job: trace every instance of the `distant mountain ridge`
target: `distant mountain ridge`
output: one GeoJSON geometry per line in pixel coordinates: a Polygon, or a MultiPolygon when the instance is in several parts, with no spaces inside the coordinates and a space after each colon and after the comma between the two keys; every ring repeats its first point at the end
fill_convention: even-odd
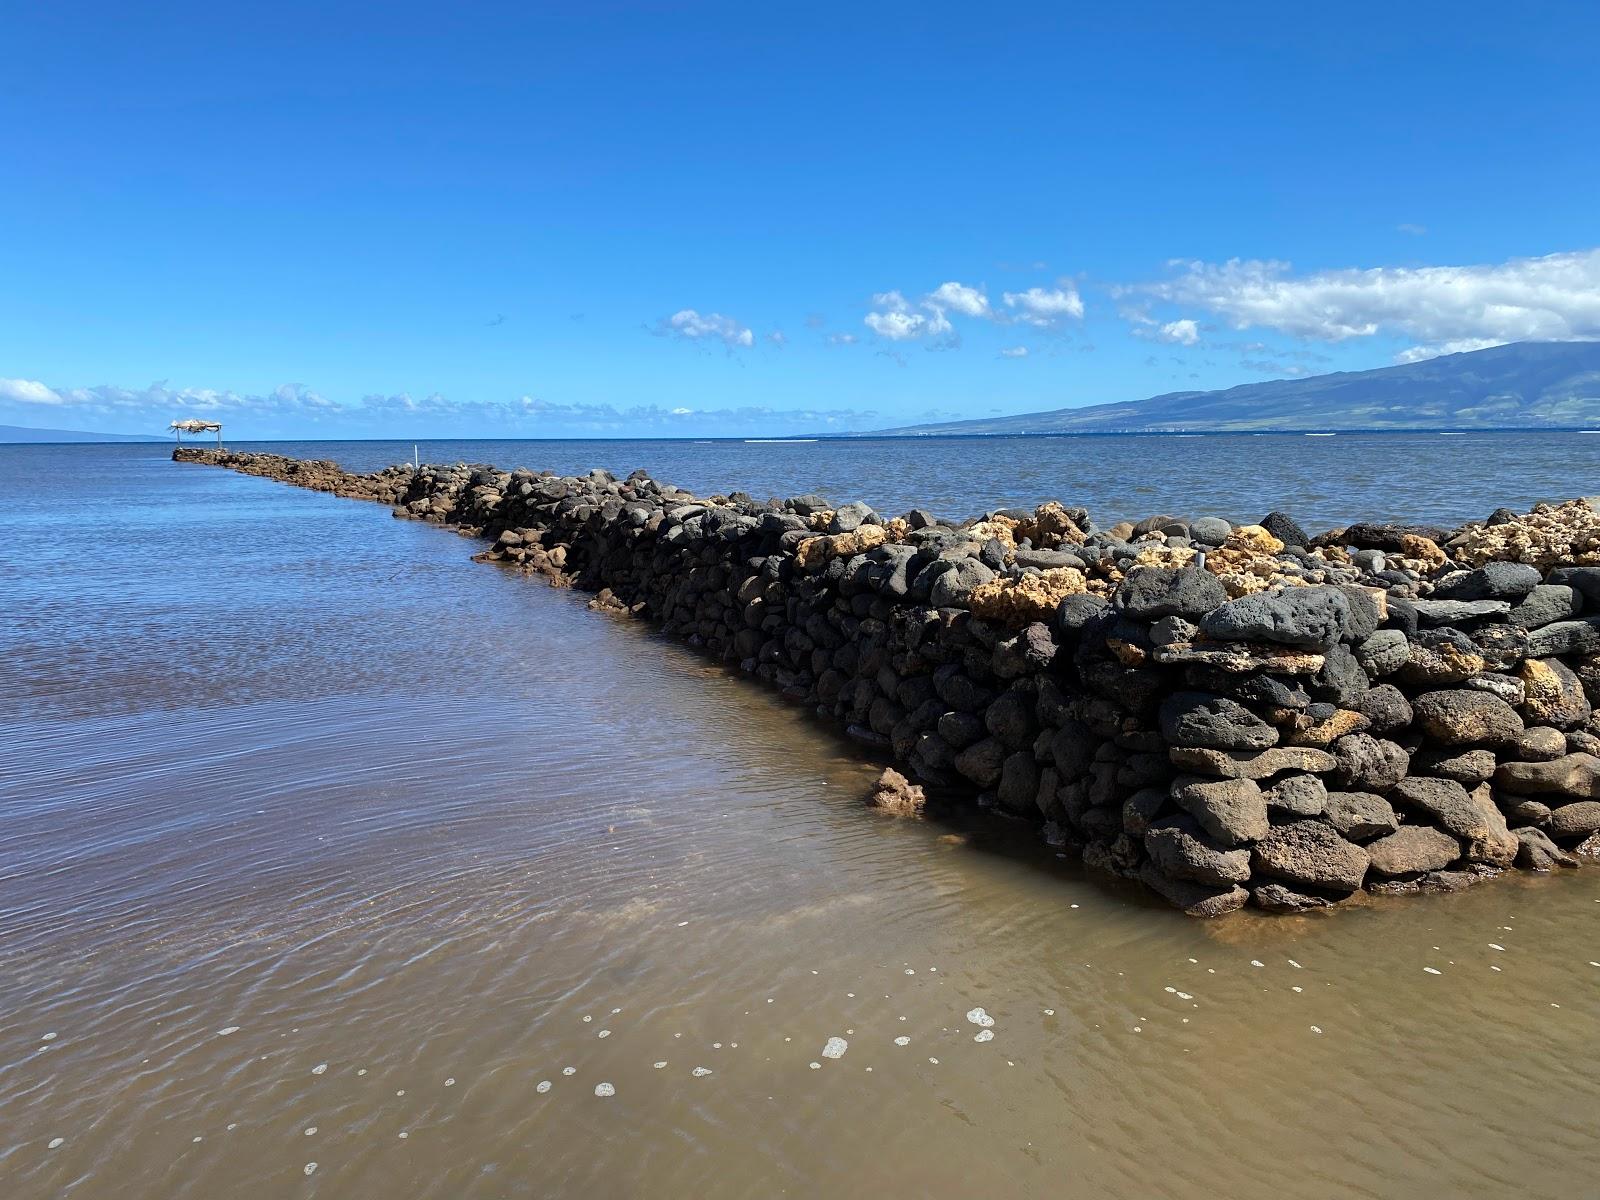
{"type": "Polygon", "coordinates": [[[1519,343],[1371,370],[1247,384],[1223,390],[1174,392],[1139,401],[1069,408],[1004,417],[892,428],[874,435],[916,436],[963,434],[1377,430],[1431,430],[1600,428],[1600,342],[1519,343]]]}
{"type": "Polygon", "coordinates": [[[0,444],[35,443],[95,443],[118,442],[161,442],[167,439],[152,435],[101,433],[4,425],[0,425],[0,444]]]}

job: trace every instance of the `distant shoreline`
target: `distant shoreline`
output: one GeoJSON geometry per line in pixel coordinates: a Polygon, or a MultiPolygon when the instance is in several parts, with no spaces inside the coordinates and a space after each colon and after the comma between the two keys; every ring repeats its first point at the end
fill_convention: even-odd
{"type": "MultiPolygon", "coordinates": [[[[939,434],[871,433],[823,434],[789,437],[592,436],[588,437],[425,436],[410,434],[381,437],[286,437],[229,439],[250,445],[363,443],[380,444],[460,442],[515,443],[669,442],[740,445],[795,445],[879,441],[906,442],[1191,437],[1419,436],[1586,434],[1600,433],[1600,427],[1578,426],[1526,428],[1506,426],[1463,429],[1446,427],[1402,429],[1332,427],[1315,429],[1235,430],[1198,429],[939,434]]],[[[171,446],[167,439],[134,435],[105,435],[101,437],[58,440],[10,440],[0,435],[0,446],[134,445],[171,446]]]]}

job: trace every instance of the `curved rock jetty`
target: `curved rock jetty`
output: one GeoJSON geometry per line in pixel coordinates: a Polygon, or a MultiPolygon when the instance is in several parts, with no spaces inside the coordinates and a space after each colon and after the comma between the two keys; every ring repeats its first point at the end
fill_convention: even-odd
{"type": "Polygon", "coordinates": [[[578,477],[459,464],[351,474],[328,462],[182,447],[173,456],[392,506],[394,515],[439,523],[493,542],[480,556],[597,594],[590,606],[629,612],[811,706],[945,797],[965,798],[1037,825],[1050,842],[1075,848],[1089,866],[1140,882],[1191,915],[1220,915],[1250,903],[1275,913],[1332,907],[1359,893],[1454,890],[1514,868],[1548,872],[1600,851],[1600,509],[1585,499],[1496,514],[1455,529],[1364,523],[1312,537],[1281,513],[1251,525],[1163,516],[1098,529],[1085,509],[1054,503],[952,523],[919,509],[893,518],[812,495],[762,501],[740,493],[700,498],[636,472],[622,481],[600,469],[578,477]]]}

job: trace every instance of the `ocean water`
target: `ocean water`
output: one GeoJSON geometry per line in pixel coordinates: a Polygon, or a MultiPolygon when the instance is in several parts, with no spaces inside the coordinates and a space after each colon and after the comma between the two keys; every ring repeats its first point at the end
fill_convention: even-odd
{"type": "Polygon", "coordinates": [[[866,439],[802,442],[690,441],[496,441],[236,443],[236,448],[335,459],[348,470],[365,471],[412,459],[414,445],[421,461],[485,463],[574,473],[600,466],[622,475],[642,467],[657,478],[705,494],[742,490],[761,498],[816,491],[840,503],[864,499],[888,515],[923,506],[944,517],[963,518],[999,507],[1032,506],[1050,499],[1086,506],[1102,525],[1164,513],[1188,517],[1212,515],[1253,522],[1276,508],[1288,512],[1312,532],[1361,520],[1395,520],[1452,525],[1486,516],[1501,505],[1524,511],[1537,501],[1572,498],[1600,491],[1600,435],[1566,432],[1529,434],[1439,434],[1235,435],[866,439]]]}
{"type": "MultiPolygon", "coordinates": [[[[168,460],[164,446],[0,447],[0,1197],[144,1197],[862,1196],[1268,1197],[1586,1196],[1600,1168],[1600,870],[1504,880],[1458,896],[1373,900],[1326,917],[1194,921],[1083,873],[1009,826],[887,820],[860,804],[880,766],[802,711],[630,622],[586,611],[583,597],[468,560],[475,544],[441,528],[393,520],[383,508],[168,460]]],[[[431,443],[423,457],[569,469],[645,467],[685,487],[865,497],[889,512],[922,503],[953,515],[1060,495],[1109,519],[1160,510],[1254,517],[1281,506],[1312,526],[1390,515],[1447,521],[1592,489],[1594,441],[1561,434],[1520,439],[1099,439],[901,444],[431,443]]],[[[275,446],[368,468],[409,456],[410,444],[275,446]]]]}

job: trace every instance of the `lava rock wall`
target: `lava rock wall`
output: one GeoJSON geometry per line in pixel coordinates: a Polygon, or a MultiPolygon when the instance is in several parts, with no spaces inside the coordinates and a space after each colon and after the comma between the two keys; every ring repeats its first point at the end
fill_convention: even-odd
{"type": "Polygon", "coordinates": [[[1050,841],[1075,848],[1090,867],[1138,880],[1187,913],[1216,916],[1250,903],[1274,912],[1329,907],[1360,893],[1457,889],[1513,868],[1549,872],[1600,852],[1600,525],[1600,511],[1584,500],[1496,514],[1456,530],[1364,523],[1312,537],[1277,512],[1255,525],[1160,516],[1098,530],[1084,509],[1052,504],[951,523],[920,510],[887,520],[860,503],[836,507],[818,495],[761,501],[742,494],[699,498],[637,472],[622,481],[601,470],[577,478],[463,465],[349,474],[335,464],[185,447],[173,456],[391,505],[394,512],[493,540],[480,556],[598,594],[590,606],[630,612],[809,705],[946,797],[970,800],[1037,825],[1050,841]]]}

